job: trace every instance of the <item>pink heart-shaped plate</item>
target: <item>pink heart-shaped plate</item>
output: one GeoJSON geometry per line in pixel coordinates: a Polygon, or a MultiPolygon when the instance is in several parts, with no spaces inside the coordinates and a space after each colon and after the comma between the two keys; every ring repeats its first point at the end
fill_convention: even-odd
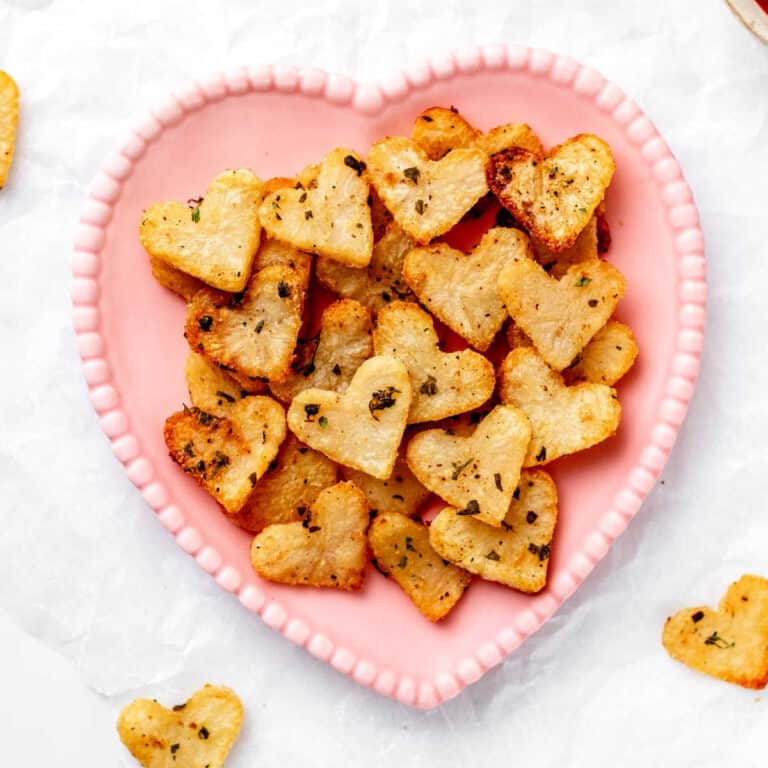
{"type": "Polygon", "coordinates": [[[166,528],[198,563],[269,625],[358,682],[407,704],[430,709],[481,677],[544,623],[582,582],[635,515],[667,459],[694,388],[703,341],[706,293],[704,244],[691,191],[667,145],[637,105],[597,73],[565,57],[519,47],[492,46],[442,58],[389,79],[382,87],[360,86],[342,77],[282,66],[238,70],[191,86],[165,101],[134,128],[92,183],[75,241],[73,298],[75,329],[92,402],[118,459],[166,528]],[[136,233],[142,210],[155,201],[197,198],[217,171],[248,166],[263,178],[291,175],[338,145],[365,153],[372,142],[386,135],[408,135],[416,113],[430,105],[453,105],[481,130],[510,121],[528,121],[548,146],[580,132],[594,132],[610,142],[618,167],[606,200],[613,241],[608,257],[627,277],[627,291],[617,315],[634,329],[641,351],[637,366],[618,386],[625,417],[617,436],[595,448],[551,466],[562,499],[547,589],[533,597],[477,580],[447,621],[435,626],[422,617],[396,585],[371,571],[360,593],[286,587],[263,582],[251,570],[248,557],[250,537],[227,522],[212,500],[169,460],[162,436],[163,420],[188,397],[184,380],[183,302],[155,283],[136,233]]]}

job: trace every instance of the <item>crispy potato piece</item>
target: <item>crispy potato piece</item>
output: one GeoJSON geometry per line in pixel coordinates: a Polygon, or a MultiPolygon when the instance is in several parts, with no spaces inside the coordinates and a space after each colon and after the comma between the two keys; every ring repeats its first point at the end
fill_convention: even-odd
{"type": "Polygon", "coordinates": [[[271,266],[254,273],[243,296],[230,296],[209,288],[198,292],[188,306],[185,331],[189,346],[228,370],[251,377],[262,377],[272,381],[283,381],[287,378],[302,322],[302,313],[305,295],[301,276],[292,268],[285,266],[271,266]]]}
{"type": "Polygon", "coordinates": [[[596,216],[592,218],[571,247],[559,254],[552,251],[544,245],[534,240],[531,241],[534,257],[552,277],[559,279],[563,277],[571,266],[598,258],[598,246],[597,223],[596,216]]]}
{"type": "Polygon", "coordinates": [[[396,223],[391,222],[383,236],[374,244],[371,262],[366,269],[356,269],[322,257],[318,258],[316,266],[317,279],[342,298],[353,299],[376,312],[393,300],[398,299],[405,300],[412,299],[413,295],[403,278],[402,271],[406,254],[416,244],[396,223]]]}
{"type": "Polygon", "coordinates": [[[378,566],[392,577],[414,604],[430,621],[437,622],[444,618],[453,608],[461,597],[472,578],[471,574],[443,560],[432,547],[427,527],[397,513],[385,513],[378,516],[371,524],[368,536],[370,546],[378,566]]]}
{"type": "Polygon", "coordinates": [[[666,651],[675,659],[698,671],[747,688],[762,689],[768,684],[768,579],[753,575],[744,575],[730,586],[716,611],[704,605],[683,610],[666,620],[662,640],[666,651]]]}
{"type": "Polygon", "coordinates": [[[497,281],[498,291],[510,316],[530,338],[536,348],[549,365],[558,371],[567,368],[612,314],[625,289],[625,281],[621,273],[610,264],[596,259],[570,267],[561,280],[550,277],[542,267],[531,259],[515,256],[502,268],[497,281]]]}
{"type": "Polygon", "coordinates": [[[154,278],[159,284],[177,294],[187,301],[191,300],[195,293],[206,286],[202,281],[176,268],[159,258],[152,256],[150,258],[151,270],[154,278]]]}
{"type": "Polygon", "coordinates": [[[489,156],[514,147],[520,147],[538,154],[543,152],[543,147],[538,137],[529,125],[522,123],[510,123],[499,126],[479,135],[475,141],[475,146],[481,149],[489,156]]]}
{"type": "Polygon", "coordinates": [[[243,719],[243,706],[237,695],[228,688],[206,684],[185,703],[168,709],[154,700],[136,699],[123,708],[118,718],[117,729],[120,739],[136,760],[146,768],[192,767],[221,768],[240,731],[243,719]]]}
{"type": "Polygon", "coordinates": [[[185,365],[185,375],[192,405],[209,414],[223,417],[228,415],[233,404],[250,394],[241,384],[202,355],[190,350],[185,365]]]}
{"type": "Polygon", "coordinates": [[[375,353],[391,355],[402,361],[410,374],[413,393],[408,423],[417,423],[445,418],[480,406],[492,396],[495,385],[495,373],[492,364],[479,353],[469,350],[446,353],[441,351],[432,318],[415,303],[395,302],[379,312],[373,338],[375,353]]]}
{"type": "Polygon", "coordinates": [[[487,349],[504,323],[507,313],[497,287],[498,277],[503,267],[513,258],[527,259],[530,253],[527,235],[516,229],[494,227],[487,232],[472,252],[465,254],[442,242],[410,251],[406,257],[402,276],[424,305],[438,318],[480,351],[487,349]]]}
{"type": "Polygon", "coordinates": [[[455,108],[432,107],[419,114],[413,123],[412,138],[431,160],[441,160],[449,151],[459,148],[472,147],[480,133],[466,121],[455,108]]]}
{"type": "Polygon", "coordinates": [[[278,190],[295,187],[297,183],[297,179],[292,177],[272,177],[264,182],[263,196],[265,197],[269,194],[278,190]]]}
{"type": "Polygon", "coordinates": [[[369,189],[369,194],[368,203],[371,210],[371,219],[374,238],[374,243],[382,238],[393,221],[393,217],[381,200],[372,185],[369,189]]]}
{"type": "Polygon", "coordinates": [[[324,157],[318,172],[314,169],[300,177],[301,187],[274,191],[266,196],[259,210],[262,225],[271,236],[293,245],[299,249],[316,253],[355,267],[367,266],[372,256],[373,236],[370,210],[368,203],[369,187],[363,172],[365,165],[351,150],[339,148],[333,150],[324,157]]]}
{"type": "Polygon", "coordinates": [[[254,538],[251,549],[251,564],[260,577],[279,583],[356,590],[362,586],[366,561],[366,531],[369,521],[368,506],[364,495],[353,483],[343,482],[323,489],[303,516],[302,521],[268,526],[254,538]]]}
{"type": "Polygon", "coordinates": [[[264,473],[276,455],[286,433],[284,411],[278,403],[268,397],[253,396],[233,404],[227,417],[218,417],[195,408],[176,412],[165,421],[164,438],[171,457],[215,498],[230,515],[236,513],[245,505],[257,481],[264,473]]]}
{"type": "Polygon", "coordinates": [[[528,417],[532,430],[532,435],[523,466],[528,467],[547,463],[561,456],[586,449],[615,434],[621,418],[621,408],[615,390],[605,385],[586,382],[567,387],[561,375],[551,369],[533,348],[518,348],[510,352],[502,363],[499,376],[499,395],[504,403],[519,408],[528,417]]]}
{"type": "Polygon", "coordinates": [[[176,202],[156,203],[144,212],[139,229],[141,243],[151,256],[158,258],[217,289],[233,292],[243,291],[249,279],[252,263],[260,242],[261,228],[256,212],[263,195],[263,181],[247,169],[225,171],[215,178],[201,203],[190,209],[188,205],[176,202]]]}
{"type": "Polygon", "coordinates": [[[471,436],[463,437],[438,428],[416,434],[407,445],[406,455],[409,467],[423,485],[449,503],[459,508],[459,516],[471,516],[492,526],[500,526],[508,510],[519,480],[521,468],[531,436],[531,427],[524,413],[515,407],[496,406],[477,426],[471,436]]]}
{"type": "Polygon", "coordinates": [[[439,161],[432,161],[412,139],[390,137],[373,144],[368,155],[368,170],[371,182],[382,200],[402,229],[420,243],[426,243],[451,229],[488,190],[485,175],[486,156],[480,149],[456,149],[439,161]]]}
{"type": "Polygon", "coordinates": [[[500,529],[466,516],[461,516],[455,508],[445,508],[433,520],[429,529],[429,536],[432,546],[443,558],[489,581],[495,581],[524,592],[535,593],[543,589],[546,585],[552,538],[557,518],[557,490],[550,476],[542,470],[522,471],[517,490],[500,529]]]}
{"type": "Polygon", "coordinates": [[[382,355],[370,358],[361,365],[344,394],[320,389],[305,390],[294,398],[288,412],[288,427],[299,439],[342,465],[361,470],[383,481],[390,478],[405,427],[412,397],[412,388],[406,367],[394,357],[382,355]]]}
{"type": "Polygon", "coordinates": [[[393,513],[399,513],[408,516],[414,515],[425,500],[430,496],[430,492],[422,486],[413,474],[402,456],[398,456],[391,475],[388,480],[377,479],[363,472],[347,467],[341,467],[341,472],[344,479],[353,482],[366,496],[372,514],[393,513]]]}
{"type": "Polygon", "coordinates": [[[560,253],[570,248],[592,217],[597,206],[602,200],[616,168],[609,145],[598,137],[591,134],[579,134],[543,155],[517,146],[494,155],[490,159],[487,170],[488,185],[503,205],[523,224],[533,237],[554,251],[560,253]]]}
{"type": "Polygon", "coordinates": [[[281,446],[276,458],[269,466],[266,472],[257,483],[246,505],[235,515],[230,518],[237,526],[257,534],[268,525],[301,521],[321,491],[337,482],[339,470],[334,463],[318,452],[303,444],[290,432],[281,446]]]}
{"type": "Polygon", "coordinates": [[[19,92],[16,83],[7,72],[0,70],[0,189],[4,187],[13,158],[19,111],[19,92]]]}
{"type": "Polygon", "coordinates": [[[598,254],[605,254],[609,249],[612,241],[612,237],[606,211],[605,199],[597,207],[595,213],[597,236],[597,244],[598,254]]]}
{"type": "Polygon", "coordinates": [[[371,322],[368,310],[358,302],[351,300],[341,300],[327,307],[322,314],[320,330],[316,337],[300,341],[298,355],[291,367],[291,373],[284,382],[270,384],[273,394],[283,402],[289,402],[300,392],[313,387],[336,392],[345,391],[360,365],[371,356],[373,349],[371,334],[371,322]]]}
{"type": "Polygon", "coordinates": [[[264,237],[254,260],[253,272],[257,272],[269,266],[287,266],[293,268],[297,273],[304,292],[308,291],[311,274],[312,255],[299,250],[287,243],[268,237],[264,237]]]}

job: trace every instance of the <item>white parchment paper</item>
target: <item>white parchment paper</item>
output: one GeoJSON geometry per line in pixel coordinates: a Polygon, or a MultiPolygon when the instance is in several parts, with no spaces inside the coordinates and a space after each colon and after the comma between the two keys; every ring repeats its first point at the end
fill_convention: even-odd
{"type": "MultiPolygon", "coordinates": [[[[768,50],[750,37],[719,0],[612,0],[390,1],[181,2],[177,0],[0,0],[0,64],[17,78],[24,97],[17,156],[9,183],[0,195],[0,510],[0,604],[25,632],[63,654],[114,715],[129,698],[146,694],[174,704],[207,680],[234,686],[246,703],[248,723],[228,765],[399,766],[499,764],[548,766],[764,766],[768,738],[768,699],[697,675],[668,659],[658,642],[664,617],[681,606],[718,600],[728,583],[744,572],[768,573],[768,516],[765,503],[768,360],[766,321],[768,267],[768,50]],[[648,111],[678,156],[697,197],[708,245],[711,302],[705,360],[692,410],[660,485],[612,552],[555,618],[504,663],[456,700],[431,713],[414,712],[363,689],[288,643],[219,589],[161,528],[113,458],[86,397],[70,325],[70,242],[86,185],[133,116],[187,78],[234,65],[266,62],[311,65],[371,80],[395,67],[468,44],[498,41],[539,45],[573,55],[619,83],[648,111]]],[[[133,765],[116,738],[87,765],[133,765]]]]}

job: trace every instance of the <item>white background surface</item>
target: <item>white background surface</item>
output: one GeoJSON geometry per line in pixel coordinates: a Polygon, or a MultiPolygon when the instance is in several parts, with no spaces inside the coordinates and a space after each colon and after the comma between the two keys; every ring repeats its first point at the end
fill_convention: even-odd
{"type": "Polygon", "coordinates": [[[0,389],[0,721],[5,765],[132,766],[113,730],[119,707],[137,694],[175,704],[207,680],[233,686],[244,698],[248,722],[228,765],[399,766],[490,764],[552,766],[764,766],[768,736],[768,697],[707,679],[669,660],[658,643],[663,619],[681,606],[714,601],[742,572],[768,573],[768,517],[765,504],[766,377],[765,284],[768,279],[768,52],[741,27],[719,0],[568,0],[368,2],[190,2],[154,0],[0,0],[0,66],[14,74],[24,95],[18,154],[8,186],[0,195],[0,339],[3,355],[0,389]],[[660,484],[613,551],[557,616],[502,665],[450,704],[430,713],[413,712],[360,688],[289,644],[216,587],[162,530],[114,460],[87,401],[70,328],[70,241],[86,185],[134,115],[187,78],[232,65],[273,62],[312,65],[369,80],[395,67],[469,43],[520,42],[569,53],[616,81],[646,109],[679,157],[699,204],[708,245],[711,302],[705,362],[691,413],[660,484]]]}

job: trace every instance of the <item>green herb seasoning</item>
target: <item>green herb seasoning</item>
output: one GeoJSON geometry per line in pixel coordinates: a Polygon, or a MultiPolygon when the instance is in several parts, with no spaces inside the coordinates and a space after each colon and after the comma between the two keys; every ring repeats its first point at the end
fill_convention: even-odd
{"type": "Polygon", "coordinates": [[[200,739],[207,740],[209,737],[210,733],[209,731],[205,726],[201,726],[198,732],[198,735],[200,739]]]}
{"type": "Polygon", "coordinates": [[[195,206],[192,210],[191,215],[191,219],[194,223],[198,223],[200,219],[200,210],[199,206],[195,206]]]}
{"type": "Polygon", "coordinates": [[[575,284],[576,287],[583,287],[589,284],[592,280],[592,279],[584,275],[583,274],[575,284]]]}
{"type": "Polygon", "coordinates": [[[498,561],[501,559],[499,555],[495,550],[492,550],[486,554],[484,558],[494,561],[498,561]]]}
{"type": "Polygon", "coordinates": [[[350,155],[345,156],[344,161],[345,165],[356,171],[357,175],[360,176],[366,167],[365,163],[354,156],[350,154],[350,155]]]}
{"type": "Polygon", "coordinates": [[[261,333],[263,329],[265,324],[265,320],[261,318],[257,323],[255,327],[255,331],[258,335],[259,334],[261,333]]]}
{"type": "Polygon", "coordinates": [[[369,411],[372,417],[378,421],[376,411],[383,410],[394,406],[397,400],[394,394],[400,394],[400,391],[391,385],[385,389],[377,390],[373,392],[368,405],[369,411]]]}
{"type": "Polygon", "coordinates": [[[419,169],[416,167],[408,167],[403,172],[404,177],[411,181],[415,184],[418,184],[420,173],[419,169]]]}
{"type": "Polygon", "coordinates": [[[691,619],[693,623],[698,623],[704,616],[704,612],[702,611],[698,611],[691,615],[691,619]]]}
{"type": "Polygon", "coordinates": [[[431,375],[429,375],[424,383],[422,383],[419,390],[421,394],[429,396],[433,396],[438,392],[437,381],[435,377],[431,375]]]}
{"type": "Polygon", "coordinates": [[[414,207],[416,211],[419,215],[423,215],[426,206],[422,198],[415,201],[414,207]]]}
{"type": "Polygon", "coordinates": [[[547,451],[546,446],[542,446],[538,454],[537,454],[535,458],[537,462],[542,462],[546,460],[547,456],[547,451]]]}
{"type": "Polygon", "coordinates": [[[526,519],[527,523],[532,524],[537,520],[538,516],[534,511],[530,510],[527,512],[526,519]]]}
{"type": "Polygon", "coordinates": [[[319,413],[319,404],[307,404],[304,408],[306,416],[310,419],[319,413]]]}
{"type": "Polygon", "coordinates": [[[406,567],[408,560],[407,556],[403,555],[398,563],[398,567],[402,569],[406,567]]]}
{"type": "Polygon", "coordinates": [[[280,281],[278,284],[278,296],[281,298],[286,298],[290,296],[290,286],[284,281],[280,281]]]}
{"type": "Polygon", "coordinates": [[[413,545],[413,538],[410,536],[406,536],[405,541],[405,545],[407,550],[412,551],[416,551],[413,545]]]}
{"type": "Polygon", "coordinates": [[[458,511],[456,515],[463,516],[473,516],[479,514],[481,510],[478,502],[474,499],[469,501],[465,509],[458,511]]]}
{"type": "Polygon", "coordinates": [[[198,319],[198,324],[201,329],[205,332],[210,331],[213,323],[213,318],[209,315],[205,315],[198,319]]]}
{"type": "Polygon", "coordinates": [[[501,492],[503,492],[502,480],[501,477],[500,473],[494,473],[494,480],[496,488],[501,492]]]}
{"type": "Polygon", "coordinates": [[[731,648],[735,646],[735,642],[729,642],[720,636],[716,630],[709,636],[704,641],[706,645],[711,645],[715,646],[720,649],[727,649],[731,648]]]}
{"type": "Polygon", "coordinates": [[[230,403],[234,403],[236,399],[227,393],[220,390],[217,390],[215,394],[219,397],[225,400],[230,403]]]}
{"type": "Polygon", "coordinates": [[[452,480],[457,480],[462,473],[473,461],[475,457],[471,457],[464,462],[465,463],[453,462],[451,463],[453,470],[451,477],[452,480]]]}
{"type": "Polygon", "coordinates": [[[325,428],[328,424],[328,418],[324,415],[319,418],[318,423],[321,428],[325,428]]]}

